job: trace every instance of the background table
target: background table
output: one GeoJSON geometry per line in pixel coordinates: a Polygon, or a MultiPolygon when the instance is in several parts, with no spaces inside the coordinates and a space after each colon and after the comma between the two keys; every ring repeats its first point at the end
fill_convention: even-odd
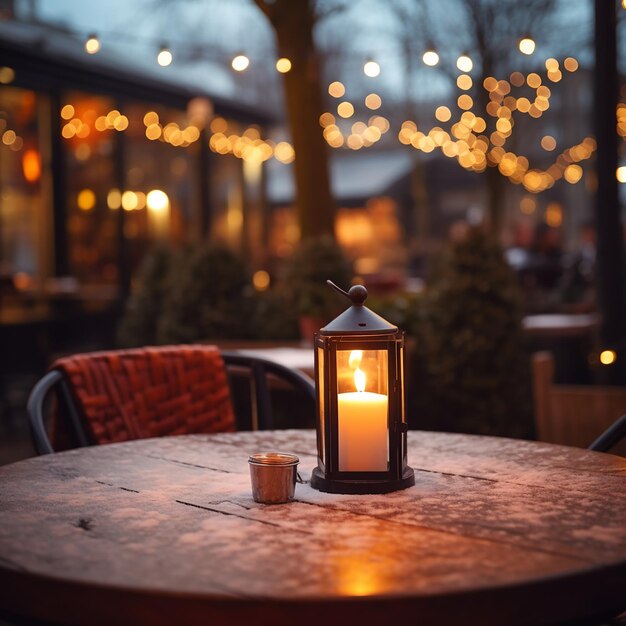
{"type": "Polygon", "coordinates": [[[272,448],[299,454],[305,480],[315,463],[313,431],[277,431],[154,439],[84,449],[28,460],[0,469],[0,612],[79,624],[387,624],[541,624],[626,610],[626,459],[559,446],[485,437],[409,432],[409,461],[416,471],[416,486],[404,491],[374,496],[329,495],[298,484],[295,503],[268,507],[251,501],[247,455],[272,448]]]}

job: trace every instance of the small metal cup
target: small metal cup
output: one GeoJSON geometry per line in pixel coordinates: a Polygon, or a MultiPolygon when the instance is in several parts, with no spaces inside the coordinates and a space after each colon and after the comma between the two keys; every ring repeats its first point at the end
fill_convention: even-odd
{"type": "Polygon", "coordinates": [[[296,455],[277,452],[252,454],[248,459],[250,470],[253,497],[256,502],[267,504],[275,504],[287,502],[294,498],[295,485],[297,477],[297,466],[300,460],[296,455]]]}

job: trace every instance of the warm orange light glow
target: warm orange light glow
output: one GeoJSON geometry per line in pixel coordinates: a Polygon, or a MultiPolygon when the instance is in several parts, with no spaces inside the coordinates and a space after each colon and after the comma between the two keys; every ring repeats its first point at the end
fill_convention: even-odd
{"type": "Polygon", "coordinates": [[[254,286],[257,291],[265,291],[269,288],[270,284],[270,276],[268,272],[264,270],[258,270],[253,274],[252,281],[254,286]]]}
{"type": "Polygon", "coordinates": [[[600,362],[604,365],[609,365],[613,364],[616,360],[617,355],[614,350],[603,350],[600,354],[600,362]]]}
{"type": "Polygon", "coordinates": [[[2,142],[4,145],[11,146],[16,140],[17,137],[16,132],[10,129],[5,131],[2,135],[2,142]]]}
{"type": "Polygon", "coordinates": [[[121,208],[122,200],[122,195],[119,189],[113,188],[108,192],[107,197],[107,206],[112,210],[116,210],[121,208]]]}
{"type": "Polygon", "coordinates": [[[574,58],[573,57],[569,57],[564,60],[564,66],[566,70],[570,72],[574,72],[578,69],[579,65],[578,61],[574,58]]]}
{"type": "Polygon", "coordinates": [[[15,76],[15,72],[13,68],[6,66],[2,66],[0,69],[0,84],[9,84],[14,81],[15,76]]]}
{"type": "Polygon", "coordinates": [[[516,71],[512,73],[511,74],[509,78],[511,83],[512,84],[517,87],[521,87],[524,84],[525,80],[524,76],[521,72],[517,71],[516,71]]]}
{"type": "Polygon", "coordinates": [[[535,212],[536,208],[536,202],[533,198],[529,197],[524,197],[520,203],[520,209],[522,213],[529,215],[535,212]]]}
{"type": "Polygon", "coordinates": [[[70,104],[67,104],[61,108],[61,117],[66,120],[72,119],[74,117],[75,111],[74,107],[70,104]]]}
{"type": "Polygon", "coordinates": [[[89,54],[96,54],[101,48],[101,44],[99,40],[96,35],[92,34],[87,39],[84,45],[85,51],[89,54]]]}
{"type": "Polygon", "coordinates": [[[541,77],[536,73],[531,73],[527,75],[526,81],[527,83],[530,87],[535,89],[541,85],[541,77]]]}
{"type": "Polygon", "coordinates": [[[348,360],[348,364],[351,369],[357,369],[360,365],[362,361],[363,355],[363,350],[351,350],[348,360]]]}
{"type": "Polygon", "coordinates": [[[451,112],[449,108],[445,106],[439,106],[435,112],[435,116],[438,121],[445,122],[449,121],[451,118],[451,112]]]}
{"type": "Polygon", "coordinates": [[[380,108],[382,104],[382,99],[378,94],[372,93],[365,98],[365,103],[366,107],[372,110],[376,110],[380,108]]]}
{"type": "Polygon", "coordinates": [[[274,155],[277,160],[285,164],[291,163],[295,158],[295,153],[293,147],[287,142],[279,142],[276,146],[274,150],[274,155]]]}
{"type": "Polygon", "coordinates": [[[132,191],[125,191],[121,197],[121,205],[123,209],[127,211],[131,211],[136,209],[138,205],[138,198],[136,194],[132,191]]]}
{"type": "Polygon", "coordinates": [[[541,145],[544,150],[549,151],[553,151],[556,147],[556,141],[553,136],[547,135],[541,139],[541,145]]]}
{"type": "Polygon", "coordinates": [[[90,189],[83,189],[78,193],[77,198],[77,204],[79,208],[84,211],[88,211],[94,208],[96,200],[95,193],[90,189]]]}
{"type": "Polygon", "coordinates": [[[34,149],[29,149],[24,152],[22,159],[22,166],[24,177],[27,181],[33,183],[39,180],[41,176],[41,157],[38,151],[34,149]]]}
{"type": "Polygon", "coordinates": [[[469,110],[473,105],[473,101],[471,97],[466,94],[462,94],[457,100],[457,104],[460,109],[465,110],[469,110]]]}
{"type": "Polygon", "coordinates": [[[362,393],[365,391],[366,385],[366,375],[362,370],[357,367],[354,373],[354,381],[357,392],[362,393]]]}
{"type": "Polygon", "coordinates": [[[470,76],[466,74],[461,74],[457,79],[457,88],[464,90],[469,90],[472,86],[472,80],[470,76]]]}
{"type": "Polygon", "coordinates": [[[288,58],[282,57],[284,58],[279,58],[276,62],[276,70],[280,73],[286,73],[290,71],[292,67],[292,63],[288,58]]]}
{"type": "Polygon", "coordinates": [[[329,94],[333,97],[337,98],[342,97],[345,93],[345,87],[340,81],[335,81],[329,85],[328,90],[329,94]]]}
{"type": "Polygon", "coordinates": [[[338,105],[337,110],[338,115],[346,119],[350,117],[354,114],[354,108],[352,104],[348,101],[344,101],[338,105]]]}
{"type": "Polygon", "coordinates": [[[563,175],[565,179],[568,183],[573,184],[579,182],[582,177],[583,171],[579,165],[575,164],[571,164],[566,167],[563,175]]]}
{"type": "Polygon", "coordinates": [[[548,225],[555,228],[561,226],[563,218],[563,214],[562,207],[558,202],[551,202],[546,206],[545,220],[548,225]]]}

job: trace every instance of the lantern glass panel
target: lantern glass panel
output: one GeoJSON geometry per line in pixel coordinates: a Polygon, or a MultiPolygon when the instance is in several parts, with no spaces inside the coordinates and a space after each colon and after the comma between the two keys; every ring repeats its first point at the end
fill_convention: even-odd
{"type": "MultiPolygon", "coordinates": [[[[402,422],[406,424],[405,394],[403,387],[401,390],[401,400],[402,422]]],[[[400,380],[404,382],[404,349],[402,346],[400,349],[400,374],[401,372],[400,380]]]]}
{"type": "Polygon", "coordinates": [[[324,401],[325,397],[324,378],[324,360],[325,354],[323,348],[318,348],[318,367],[319,375],[317,380],[318,386],[319,423],[319,435],[320,439],[318,447],[322,463],[325,463],[325,408],[324,401]]]}
{"type": "Polygon", "coordinates": [[[388,350],[337,350],[337,405],[339,456],[339,471],[362,472],[388,471],[389,458],[388,412],[389,408],[388,389],[388,350]]]}

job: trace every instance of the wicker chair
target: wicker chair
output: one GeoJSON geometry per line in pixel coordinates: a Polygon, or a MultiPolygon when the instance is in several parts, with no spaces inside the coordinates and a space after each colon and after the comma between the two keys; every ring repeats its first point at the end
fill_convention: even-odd
{"type": "Polygon", "coordinates": [[[216,346],[196,345],[180,345],[80,354],[58,360],[32,390],[27,408],[34,447],[39,454],[51,453],[57,450],[80,446],[118,442],[132,439],[170,435],[235,431],[239,425],[233,409],[233,398],[229,383],[246,377],[250,400],[246,425],[254,429],[267,429],[275,427],[270,391],[277,386],[294,387],[314,408],[315,392],[313,381],[307,376],[271,361],[231,352],[221,352],[216,346]],[[50,439],[45,418],[47,403],[52,391],[56,391],[56,404],[52,412],[50,439]]]}

